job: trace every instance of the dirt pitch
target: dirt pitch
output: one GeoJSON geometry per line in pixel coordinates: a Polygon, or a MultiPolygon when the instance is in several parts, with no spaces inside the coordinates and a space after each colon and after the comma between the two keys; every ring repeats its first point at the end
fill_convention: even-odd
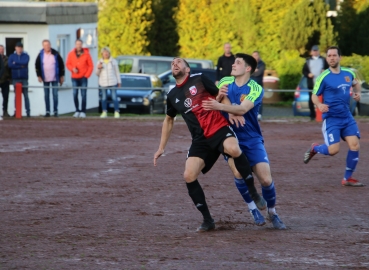
{"type": "MultiPolygon", "coordinates": [[[[274,231],[269,223],[263,227],[254,226],[246,207],[233,183],[233,177],[222,158],[210,172],[200,177],[212,213],[216,221],[217,229],[209,233],[197,234],[194,229],[201,223],[201,217],[190,200],[182,176],[187,149],[190,143],[189,133],[183,121],[176,121],[173,133],[166,151],[166,156],[159,159],[158,167],[152,167],[152,157],[158,146],[161,129],[161,120],[113,120],[60,118],[47,120],[42,119],[6,120],[0,122],[0,212],[0,269],[255,269],[369,269],[369,187],[359,188],[341,187],[340,183],[345,165],[347,146],[343,143],[341,151],[336,157],[317,156],[306,166],[302,161],[303,153],[313,141],[322,142],[319,123],[303,122],[261,122],[277,191],[278,214],[289,228],[285,231],[274,231]]],[[[363,119],[358,121],[362,135],[360,160],[355,176],[369,186],[369,121],[363,119]]]]}

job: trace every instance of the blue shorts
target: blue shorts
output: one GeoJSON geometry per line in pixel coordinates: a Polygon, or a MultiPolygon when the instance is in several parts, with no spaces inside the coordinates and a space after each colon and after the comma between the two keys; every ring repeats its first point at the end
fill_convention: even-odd
{"type": "Polygon", "coordinates": [[[322,129],[323,137],[324,135],[325,144],[329,146],[330,145],[337,143],[339,143],[341,138],[345,141],[345,137],[350,136],[357,136],[360,140],[360,132],[356,123],[356,122],[353,117],[345,118],[337,118],[327,117],[323,122],[322,129]]]}
{"type": "MultiPolygon", "coordinates": [[[[268,163],[269,165],[269,161],[267,153],[264,146],[264,142],[262,138],[254,138],[247,141],[239,141],[239,144],[242,151],[246,156],[249,161],[251,167],[254,166],[259,163],[264,162],[268,163]]],[[[225,155],[223,155],[225,160],[228,162],[228,157],[225,155]]]]}

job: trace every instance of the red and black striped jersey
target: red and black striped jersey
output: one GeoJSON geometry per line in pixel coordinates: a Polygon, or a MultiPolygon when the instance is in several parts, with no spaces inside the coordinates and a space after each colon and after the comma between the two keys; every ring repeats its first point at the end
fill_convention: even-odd
{"type": "Polygon", "coordinates": [[[176,117],[177,113],[181,114],[187,125],[193,140],[199,140],[204,138],[209,138],[212,136],[221,128],[229,125],[227,121],[220,111],[205,111],[202,106],[202,101],[212,98],[214,99],[218,93],[218,89],[214,83],[200,72],[199,74],[193,74],[187,77],[185,81],[180,85],[176,85],[173,89],[171,89],[167,96],[167,115],[171,117],[176,117]]]}

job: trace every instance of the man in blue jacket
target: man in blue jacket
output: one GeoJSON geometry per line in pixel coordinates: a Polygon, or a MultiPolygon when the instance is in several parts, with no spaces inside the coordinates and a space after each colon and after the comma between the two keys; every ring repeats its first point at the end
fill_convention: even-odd
{"type": "Polygon", "coordinates": [[[30,104],[28,94],[28,68],[29,58],[28,54],[23,51],[23,45],[21,42],[17,42],[15,48],[15,52],[9,56],[8,61],[8,66],[11,71],[12,82],[15,88],[16,83],[22,83],[22,91],[24,98],[27,117],[30,117],[30,104]]]}

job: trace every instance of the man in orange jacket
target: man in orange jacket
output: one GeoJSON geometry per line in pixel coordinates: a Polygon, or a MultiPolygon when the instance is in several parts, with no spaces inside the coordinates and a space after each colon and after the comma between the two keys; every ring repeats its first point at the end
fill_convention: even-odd
{"type": "Polygon", "coordinates": [[[85,118],[86,116],[87,91],[88,79],[91,75],[93,70],[93,62],[88,49],[86,48],[82,48],[83,43],[81,39],[77,39],[75,43],[75,47],[68,55],[66,65],[67,69],[71,72],[72,78],[73,92],[74,100],[76,111],[73,117],[78,117],[85,118]],[[79,88],[81,90],[82,104],[81,111],[79,108],[78,92],[79,88]]]}

